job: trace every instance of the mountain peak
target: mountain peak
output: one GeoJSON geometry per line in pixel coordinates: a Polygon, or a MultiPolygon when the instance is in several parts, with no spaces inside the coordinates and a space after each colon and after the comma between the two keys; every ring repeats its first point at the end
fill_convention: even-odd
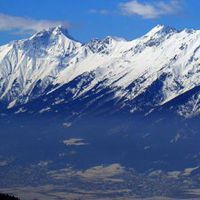
{"type": "Polygon", "coordinates": [[[57,35],[61,35],[61,34],[69,38],[69,39],[73,39],[72,38],[69,33],[67,28],[63,26],[60,25],[60,26],[49,28],[49,30],[48,31],[52,34],[57,35]]]}
{"type": "Polygon", "coordinates": [[[123,38],[122,38],[114,36],[108,36],[104,38],[103,41],[109,43],[111,43],[113,41],[119,41],[117,42],[122,41],[127,41],[123,38]]]}
{"type": "Polygon", "coordinates": [[[159,24],[159,25],[156,26],[147,33],[147,36],[153,36],[157,34],[167,34],[175,32],[178,32],[178,30],[172,27],[159,24]]]}
{"type": "Polygon", "coordinates": [[[38,32],[31,37],[31,39],[46,38],[53,37],[51,36],[56,37],[63,36],[71,40],[77,41],[69,34],[69,33],[67,28],[63,26],[59,25],[61,26],[51,27],[52,28],[41,30],[43,31],[38,32]]]}

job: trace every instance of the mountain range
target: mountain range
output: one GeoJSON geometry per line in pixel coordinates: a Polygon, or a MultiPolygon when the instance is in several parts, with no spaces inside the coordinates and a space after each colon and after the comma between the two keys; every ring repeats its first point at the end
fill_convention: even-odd
{"type": "Polygon", "coordinates": [[[200,113],[199,95],[200,75],[200,30],[178,30],[160,24],[141,37],[130,41],[120,38],[109,36],[103,39],[95,39],[83,44],[71,37],[66,29],[61,26],[48,29],[37,33],[27,39],[11,42],[0,47],[0,109],[1,113],[9,112],[17,114],[24,113],[83,113],[89,111],[93,111],[99,113],[117,113],[122,112],[130,114],[141,113],[147,115],[158,110],[167,110],[185,118],[196,116],[200,113]]]}

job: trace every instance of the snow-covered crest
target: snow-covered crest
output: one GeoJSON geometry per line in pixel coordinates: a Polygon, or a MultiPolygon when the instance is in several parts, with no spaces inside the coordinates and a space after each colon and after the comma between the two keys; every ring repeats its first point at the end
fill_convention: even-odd
{"type": "Polygon", "coordinates": [[[130,100],[145,92],[155,83],[159,82],[159,87],[157,87],[157,92],[160,96],[154,101],[155,105],[160,105],[165,103],[200,84],[200,64],[199,60],[200,54],[200,31],[188,30],[184,30],[180,31],[170,27],[158,25],[145,35],[143,37],[130,41],[113,37],[108,37],[101,40],[93,40],[87,44],[83,44],[77,41],[70,36],[67,30],[62,27],[57,27],[42,31],[27,39],[10,43],[0,47],[0,99],[11,107],[17,104],[24,103],[41,95],[56,89],[85,73],[92,73],[95,77],[91,83],[84,88],[76,87],[75,98],[90,90],[98,83],[103,81],[103,86],[117,88],[116,96],[130,100]]]}

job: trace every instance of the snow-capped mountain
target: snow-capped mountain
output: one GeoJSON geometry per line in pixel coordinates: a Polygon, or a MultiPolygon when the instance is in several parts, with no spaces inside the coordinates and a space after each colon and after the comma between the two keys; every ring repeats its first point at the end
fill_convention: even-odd
{"type": "Polygon", "coordinates": [[[21,106],[15,113],[22,111],[31,102],[43,101],[45,103],[38,106],[37,111],[42,113],[51,110],[58,112],[59,105],[63,105],[79,107],[84,110],[88,107],[95,106],[101,108],[106,104],[115,106],[116,110],[124,109],[131,113],[138,111],[145,110],[146,114],[158,107],[163,107],[178,98],[192,90],[197,92],[180,103],[174,106],[180,115],[187,116],[192,116],[199,113],[200,109],[199,102],[199,89],[194,90],[200,85],[200,30],[179,30],[169,27],[158,25],[145,35],[137,39],[130,41],[124,39],[112,37],[107,37],[101,40],[96,39],[84,44],[73,39],[63,27],[57,27],[42,31],[25,40],[15,41],[0,47],[0,102],[2,108],[10,109],[14,107],[21,106]]]}

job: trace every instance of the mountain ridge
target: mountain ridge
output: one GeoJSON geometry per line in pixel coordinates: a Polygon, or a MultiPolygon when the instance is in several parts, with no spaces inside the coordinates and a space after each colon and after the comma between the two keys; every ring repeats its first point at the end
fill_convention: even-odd
{"type": "Polygon", "coordinates": [[[118,101],[123,101],[122,106],[127,106],[125,102],[129,102],[130,110],[131,114],[135,110],[140,110],[147,105],[151,105],[152,108],[161,106],[200,84],[200,64],[199,60],[200,50],[200,31],[190,30],[177,30],[168,26],[158,25],[140,38],[129,41],[122,39],[109,36],[101,40],[98,39],[92,40],[88,43],[82,44],[69,35],[68,31],[61,26],[42,31],[25,40],[16,41],[0,47],[0,71],[2,75],[0,78],[0,101],[9,109],[16,106],[25,104],[43,95],[47,95],[82,76],[87,80],[87,76],[93,78],[89,84],[83,86],[84,80],[81,80],[72,87],[68,88],[72,94],[72,100],[83,98],[85,94],[89,95],[99,83],[101,88],[109,88],[110,91],[114,91],[112,98],[118,101]],[[151,96],[150,97],[145,100],[145,96],[151,96]]]}

